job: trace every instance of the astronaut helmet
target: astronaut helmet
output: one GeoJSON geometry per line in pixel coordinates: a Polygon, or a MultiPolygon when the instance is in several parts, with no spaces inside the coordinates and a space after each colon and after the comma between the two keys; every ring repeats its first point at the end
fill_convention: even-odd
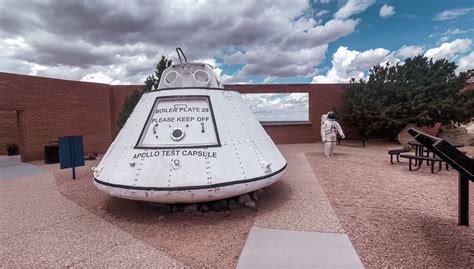
{"type": "Polygon", "coordinates": [[[327,118],[331,120],[335,120],[336,118],[336,116],[334,112],[332,111],[331,111],[327,113],[327,118]]]}
{"type": "Polygon", "coordinates": [[[323,114],[321,117],[321,124],[325,124],[323,123],[325,122],[327,118],[327,114],[323,114]]]}

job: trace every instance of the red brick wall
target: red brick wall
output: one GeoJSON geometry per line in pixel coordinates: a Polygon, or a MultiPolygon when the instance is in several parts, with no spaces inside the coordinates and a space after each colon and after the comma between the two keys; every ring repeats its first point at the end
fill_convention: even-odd
{"type": "Polygon", "coordinates": [[[5,110],[18,110],[20,114],[19,118],[21,134],[20,149],[23,161],[42,159],[44,152],[44,146],[57,139],[61,136],[72,135],[83,135],[85,152],[105,152],[113,139],[112,126],[112,107],[116,107],[116,103],[122,102],[121,97],[126,90],[119,87],[121,94],[114,96],[114,87],[106,84],[93,83],[28,76],[4,73],[0,73],[0,109],[5,110]],[[111,98],[115,103],[111,105],[111,98]]]}
{"type": "MultiPolygon", "coordinates": [[[[116,119],[122,107],[124,99],[136,89],[141,89],[142,85],[112,85],[38,77],[5,73],[0,73],[0,110],[5,111],[18,111],[18,133],[15,137],[20,149],[23,161],[42,159],[44,152],[44,146],[57,139],[61,136],[72,135],[83,135],[85,152],[105,152],[115,136],[116,132],[116,119]]],[[[270,84],[268,85],[225,85],[226,89],[236,90],[242,93],[269,93],[308,92],[310,96],[309,111],[310,123],[306,124],[276,126],[265,126],[266,130],[276,143],[299,143],[319,141],[320,116],[340,105],[341,101],[341,95],[347,85],[341,84],[270,84]]],[[[0,127],[3,131],[13,124],[13,114],[3,113],[0,116],[0,127]]],[[[12,134],[7,135],[0,133],[0,142],[13,138],[12,134]]],[[[344,130],[350,135],[349,130],[344,130]]]]}
{"type": "Polygon", "coordinates": [[[12,110],[13,111],[8,111],[0,110],[0,155],[7,155],[6,144],[20,144],[19,133],[19,129],[17,117],[17,112],[12,110]]]}

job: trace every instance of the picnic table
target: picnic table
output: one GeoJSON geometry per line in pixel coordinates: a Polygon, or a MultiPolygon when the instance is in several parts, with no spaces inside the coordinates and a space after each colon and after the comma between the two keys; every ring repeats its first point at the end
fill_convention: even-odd
{"type": "MultiPolygon", "coordinates": [[[[427,148],[417,141],[411,141],[407,143],[414,148],[415,155],[404,154],[400,154],[400,157],[409,159],[409,170],[411,171],[420,169],[424,161],[426,161],[426,164],[431,166],[431,173],[435,173],[439,172],[442,168],[442,164],[443,160],[437,156],[427,148]],[[438,170],[439,171],[435,172],[434,166],[437,161],[438,163],[438,170]],[[415,168],[412,168],[412,160],[414,160],[414,164],[413,164],[415,168]],[[432,156],[429,156],[431,152],[432,156]]],[[[456,148],[464,147],[464,145],[462,144],[453,143],[452,146],[456,148]]],[[[449,170],[449,166],[446,162],[446,170],[449,170]]]]}
{"type": "MultiPolygon", "coordinates": [[[[407,143],[412,146],[415,150],[415,156],[429,157],[429,154],[432,153],[432,158],[436,157],[434,153],[433,153],[427,148],[417,141],[411,141],[407,143]]],[[[450,143],[453,147],[457,148],[464,147],[464,145],[462,144],[454,143],[450,143]]]]}

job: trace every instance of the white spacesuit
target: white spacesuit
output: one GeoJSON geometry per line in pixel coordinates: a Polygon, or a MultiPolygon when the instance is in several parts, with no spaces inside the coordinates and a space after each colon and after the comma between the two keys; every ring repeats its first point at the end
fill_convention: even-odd
{"type": "Polygon", "coordinates": [[[335,145],[337,141],[337,132],[342,138],[346,138],[339,124],[336,120],[335,113],[333,112],[329,112],[325,115],[322,115],[321,120],[321,133],[322,141],[324,145],[324,155],[328,157],[332,155],[335,145]]]}

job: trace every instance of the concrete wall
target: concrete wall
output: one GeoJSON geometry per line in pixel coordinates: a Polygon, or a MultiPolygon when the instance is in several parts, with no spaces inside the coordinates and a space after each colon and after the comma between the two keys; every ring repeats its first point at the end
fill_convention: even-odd
{"type": "MultiPolygon", "coordinates": [[[[5,73],[0,73],[0,146],[10,143],[15,143],[19,144],[22,160],[26,161],[44,159],[44,146],[57,140],[59,136],[74,135],[83,135],[84,141],[85,153],[95,152],[104,153],[116,135],[116,119],[122,107],[124,99],[136,89],[141,89],[142,85],[113,85],[56,79],[5,73]]],[[[298,143],[319,141],[320,115],[340,105],[341,101],[341,95],[347,85],[341,84],[291,84],[277,85],[225,85],[226,89],[234,90],[244,93],[271,93],[306,92],[310,94],[309,112],[310,122],[296,125],[270,125],[264,126],[268,133],[276,143],[298,143]]],[[[0,150],[0,154],[6,154],[5,150],[0,150]]]]}

